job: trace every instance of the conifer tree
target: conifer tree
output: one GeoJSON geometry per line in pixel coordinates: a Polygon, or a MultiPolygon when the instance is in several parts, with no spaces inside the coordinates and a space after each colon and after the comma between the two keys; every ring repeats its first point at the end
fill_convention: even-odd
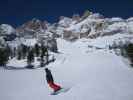
{"type": "Polygon", "coordinates": [[[22,50],[22,56],[24,60],[26,56],[28,51],[28,47],[22,44],[21,46],[22,50]]]}
{"type": "Polygon", "coordinates": [[[6,52],[8,57],[11,57],[12,55],[12,51],[9,45],[8,44],[5,48],[6,52]]]}
{"type": "Polygon", "coordinates": [[[44,62],[47,62],[47,60],[43,58],[47,56],[46,52],[47,54],[47,49],[42,43],[41,48],[41,53],[40,57],[41,59],[40,66],[43,67],[44,67],[44,62]]]}
{"type": "Polygon", "coordinates": [[[38,44],[35,44],[35,53],[38,58],[40,54],[40,49],[38,44]]]}
{"type": "Polygon", "coordinates": [[[0,64],[1,66],[5,66],[7,63],[9,59],[9,54],[8,56],[7,49],[5,48],[0,48],[0,64]]]}
{"type": "Polygon", "coordinates": [[[50,63],[49,62],[49,54],[47,49],[46,54],[46,64],[50,63]]]}
{"type": "Polygon", "coordinates": [[[133,66],[133,44],[128,44],[128,46],[125,46],[125,50],[128,57],[131,62],[132,68],[133,66]]]}
{"type": "Polygon", "coordinates": [[[41,46],[41,56],[46,56],[47,48],[46,46],[42,45],[41,46]]]}
{"type": "Polygon", "coordinates": [[[27,61],[28,65],[31,65],[32,62],[34,62],[34,53],[33,49],[28,52],[27,61]]]}
{"type": "Polygon", "coordinates": [[[16,57],[17,52],[16,47],[14,47],[12,52],[12,56],[15,57],[16,57]]]}
{"type": "Polygon", "coordinates": [[[22,51],[21,50],[17,50],[17,59],[20,60],[22,59],[22,51]]]}

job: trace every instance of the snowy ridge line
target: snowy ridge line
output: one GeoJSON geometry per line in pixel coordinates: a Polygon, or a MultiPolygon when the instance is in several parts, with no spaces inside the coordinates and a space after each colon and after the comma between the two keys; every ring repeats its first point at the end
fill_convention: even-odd
{"type": "Polygon", "coordinates": [[[27,22],[15,29],[10,25],[4,24],[0,25],[0,29],[1,29],[3,34],[7,35],[12,35],[12,33],[19,37],[32,38],[39,38],[43,36],[54,37],[61,37],[68,40],[71,39],[79,38],[83,38],[83,37],[87,38],[91,37],[96,38],[100,36],[104,36],[109,35],[120,33],[128,34],[132,34],[133,32],[133,22],[132,17],[127,19],[123,19],[119,17],[107,18],[106,18],[102,15],[98,13],[93,13],[89,11],[88,11],[80,17],[79,15],[76,16],[72,18],[64,17],[60,18],[59,22],[52,24],[49,23],[45,21],[45,22],[42,21],[38,19],[34,18],[30,21],[27,22]],[[85,15],[87,17],[82,17],[85,15]]]}

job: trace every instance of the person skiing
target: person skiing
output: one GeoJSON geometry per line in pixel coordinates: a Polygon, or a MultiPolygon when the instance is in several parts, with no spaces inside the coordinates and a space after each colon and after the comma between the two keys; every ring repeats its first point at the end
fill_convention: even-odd
{"type": "Polygon", "coordinates": [[[50,70],[47,68],[45,68],[46,75],[46,79],[49,86],[51,88],[55,91],[53,92],[56,92],[61,89],[61,86],[58,85],[54,83],[54,80],[50,70]]]}

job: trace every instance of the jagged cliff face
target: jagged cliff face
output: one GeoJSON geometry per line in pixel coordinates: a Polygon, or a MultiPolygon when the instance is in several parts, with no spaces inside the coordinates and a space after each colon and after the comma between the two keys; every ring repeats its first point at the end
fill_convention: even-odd
{"type": "Polygon", "coordinates": [[[48,26],[46,25],[49,24],[45,21],[43,22],[39,20],[34,18],[33,20],[32,18],[32,20],[25,23],[21,26],[16,29],[21,32],[23,30],[30,30],[35,31],[42,30],[46,30],[48,26]]]}
{"type": "Polygon", "coordinates": [[[25,23],[21,26],[20,26],[17,28],[16,29],[17,33],[21,36],[29,35],[33,36],[37,36],[35,35],[39,32],[45,32],[45,31],[48,27],[48,23],[45,21],[41,21],[37,19],[33,18],[35,19],[32,19],[32,20],[25,23]]]}

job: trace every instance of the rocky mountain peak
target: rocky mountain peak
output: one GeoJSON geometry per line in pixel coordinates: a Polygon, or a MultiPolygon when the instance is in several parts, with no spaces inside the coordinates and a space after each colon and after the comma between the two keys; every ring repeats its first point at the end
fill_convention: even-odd
{"type": "Polygon", "coordinates": [[[17,28],[18,33],[19,32],[28,31],[35,31],[46,30],[48,27],[48,22],[46,21],[42,21],[38,19],[34,18],[33,19],[25,23],[21,26],[17,28]]]}
{"type": "Polygon", "coordinates": [[[15,30],[11,25],[5,24],[1,24],[0,27],[0,34],[3,35],[9,35],[15,32],[15,30]]]}

